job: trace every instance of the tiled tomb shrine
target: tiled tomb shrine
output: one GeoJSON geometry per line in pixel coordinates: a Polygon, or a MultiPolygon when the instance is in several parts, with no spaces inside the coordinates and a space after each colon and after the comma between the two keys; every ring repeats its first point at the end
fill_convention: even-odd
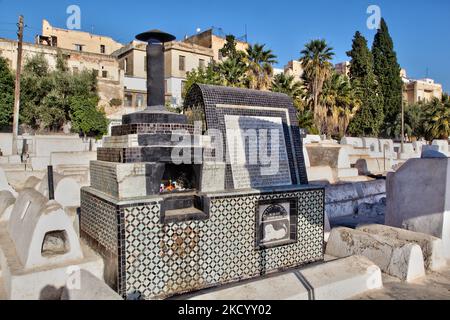
{"type": "Polygon", "coordinates": [[[141,112],[123,116],[123,124],[112,129],[112,136],[104,138],[103,147],[98,149],[98,159],[90,164],[91,186],[81,189],[80,235],[106,259],[105,281],[126,299],[156,299],[260,276],[275,271],[295,267],[323,259],[324,206],[324,189],[308,185],[300,135],[292,100],[283,94],[205,85],[193,85],[185,99],[185,110],[200,110],[204,125],[200,130],[194,128],[185,115],[167,112],[164,108],[164,95],[161,89],[163,70],[163,42],[173,38],[156,30],[137,37],[148,42],[149,90],[157,94],[149,95],[148,108],[141,112]],[[276,171],[263,173],[269,165],[248,161],[255,153],[260,155],[263,146],[267,146],[267,155],[277,160],[276,171]],[[248,132],[257,131],[264,128],[269,132],[266,145],[249,143],[248,132]],[[181,150],[189,154],[190,163],[178,164],[173,157],[173,152],[181,139],[186,142],[181,150]],[[221,149],[225,150],[223,159],[217,159],[217,142],[209,133],[213,129],[223,137],[221,149]]]}

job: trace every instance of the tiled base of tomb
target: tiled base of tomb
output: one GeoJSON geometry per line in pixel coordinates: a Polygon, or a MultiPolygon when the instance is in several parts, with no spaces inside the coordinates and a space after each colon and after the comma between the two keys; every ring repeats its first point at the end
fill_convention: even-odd
{"type": "Polygon", "coordinates": [[[272,271],[294,267],[323,259],[323,190],[305,187],[299,187],[276,191],[256,191],[245,193],[240,192],[203,195],[209,202],[208,215],[185,219],[179,216],[165,217],[169,222],[161,222],[164,218],[161,211],[162,197],[149,197],[131,201],[119,201],[91,188],[84,189],[82,195],[83,214],[81,219],[82,237],[106,256],[108,260],[106,272],[111,283],[116,283],[118,292],[125,297],[132,299],[139,298],[161,298],[182,292],[195,290],[262,275],[272,271]],[[288,220],[292,231],[284,241],[271,248],[263,249],[258,247],[256,236],[258,230],[255,214],[263,203],[287,203],[291,204],[288,220]]]}

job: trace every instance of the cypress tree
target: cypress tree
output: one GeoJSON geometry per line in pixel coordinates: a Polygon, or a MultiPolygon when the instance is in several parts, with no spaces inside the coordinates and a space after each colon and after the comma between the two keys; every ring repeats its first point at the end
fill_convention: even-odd
{"type": "Polygon", "coordinates": [[[394,50],[394,45],[386,23],[384,19],[381,19],[380,26],[375,36],[372,48],[372,53],[374,60],[374,72],[380,85],[380,89],[383,96],[384,104],[384,112],[385,116],[384,123],[382,130],[385,135],[389,131],[394,131],[386,129],[390,126],[393,126],[401,110],[402,100],[402,89],[403,85],[400,74],[400,67],[397,60],[397,56],[394,50]]]}
{"type": "Polygon", "coordinates": [[[383,111],[383,100],[373,70],[373,57],[367,45],[367,40],[362,36],[360,32],[356,32],[353,39],[352,48],[347,54],[351,59],[350,66],[350,80],[354,89],[356,89],[357,95],[360,100],[361,104],[359,109],[349,124],[348,132],[352,135],[359,136],[378,136],[380,131],[384,116],[383,111]]]}
{"type": "Polygon", "coordinates": [[[13,106],[14,96],[14,78],[7,61],[2,57],[0,57],[0,128],[6,126],[10,125],[12,121],[13,106]]]}

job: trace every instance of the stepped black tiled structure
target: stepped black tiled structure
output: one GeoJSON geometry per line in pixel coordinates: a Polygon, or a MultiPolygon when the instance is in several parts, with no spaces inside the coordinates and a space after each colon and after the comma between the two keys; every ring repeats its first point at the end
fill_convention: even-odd
{"type": "Polygon", "coordinates": [[[91,186],[81,189],[80,233],[105,259],[106,281],[126,299],[146,299],[161,298],[254,277],[273,271],[295,267],[323,259],[324,189],[308,185],[296,115],[291,99],[282,94],[204,85],[194,85],[185,98],[185,109],[196,108],[202,109],[207,132],[202,132],[188,122],[186,116],[166,111],[164,107],[164,80],[163,42],[175,39],[170,35],[156,30],[139,35],[137,38],[148,42],[148,107],[145,111],[123,116],[123,124],[112,128],[112,136],[104,138],[103,147],[98,149],[97,161],[90,162],[91,186]],[[246,145],[244,135],[256,131],[259,139],[262,131],[276,144],[267,145],[267,155],[277,158],[276,169],[272,174],[262,173],[269,163],[261,164],[233,162],[230,158],[242,156],[247,160],[254,155],[262,155],[263,144],[246,145]],[[222,150],[229,151],[234,133],[244,142],[236,154],[225,152],[223,159],[217,158],[218,151],[214,144],[212,128],[223,136],[222,150]],[[173,157],[174,150],[189,154],[189,163],[178,164],[173,157]],[[180,149],[178,141],[195,136],[180,149]]]}

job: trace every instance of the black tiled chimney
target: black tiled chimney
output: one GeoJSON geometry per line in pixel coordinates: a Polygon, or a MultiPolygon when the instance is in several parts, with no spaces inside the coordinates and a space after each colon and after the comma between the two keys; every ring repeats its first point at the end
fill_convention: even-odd
{"type": "Polygon", "coordinates": [[[175,40],[175,36],[155,29],[140,34],[136,36],[137,40],[143,41],[148,43],[147,48],[147,108],[140,112],[124,115],[122,120],[122,124],[152,123],[186,123],[186,116],[170,112],[165,109],[165,84],[164,79],[165,75],[164,58],[164,43],[175,40]]]}

